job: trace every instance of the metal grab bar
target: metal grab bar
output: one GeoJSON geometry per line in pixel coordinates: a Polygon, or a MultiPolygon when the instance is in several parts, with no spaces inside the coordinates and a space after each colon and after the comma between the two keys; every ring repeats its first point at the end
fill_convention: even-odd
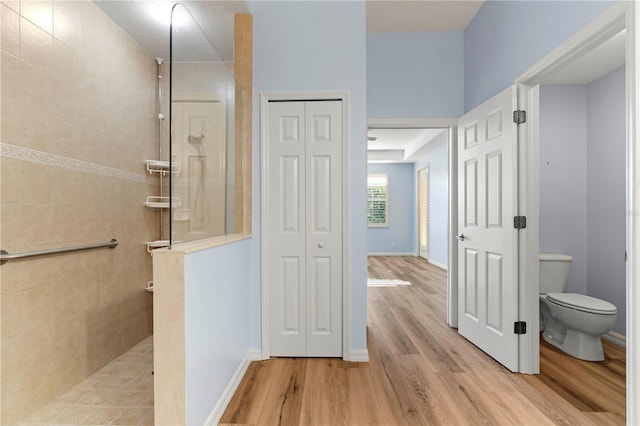
{"type": "Polygon", "coordinates": [[[57,249],[52,249],[29,252],[12,254],[8,254],[5,250],[0,250],[0,265],[4,265],[7,261],[39,256],[62,253],[63,253],[108,247],[111,249],[115,248],[118,244],[117,239],[112,239],[106,243],[101,243],[57,249]]]}

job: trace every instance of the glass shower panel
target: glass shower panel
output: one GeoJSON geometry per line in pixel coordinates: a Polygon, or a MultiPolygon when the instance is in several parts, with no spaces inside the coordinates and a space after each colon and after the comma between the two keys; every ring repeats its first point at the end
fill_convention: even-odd
{"type": "Polygon", "coordinates": [[[177,4],[172,8],[170,66],[170,153],[172,172],[170,176],[170,191],[171,203],[169,227],[170,245],[177,243],[218,236],[233,232],[234,185],[229,185],[234,176],[235,116],[235,89],[232,71],[233,64],[222,60],[185,5],[177,4]]]}

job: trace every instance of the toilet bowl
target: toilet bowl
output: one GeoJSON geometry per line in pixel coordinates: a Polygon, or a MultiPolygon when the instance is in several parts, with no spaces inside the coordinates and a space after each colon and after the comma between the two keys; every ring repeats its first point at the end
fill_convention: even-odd
{"type": "Polygon", "coordinates": [[[548,308],[542,310],[544,325],[543,340],[563,351],[579,359],[590,361],[604,361],[604,354],[600,338],[611,330],[615,324],[617,313],[616,307],[605,301],[584,295],[572,293],[551,293],[540,296],[541,303],[548,308]]]}
{"type": "Polygon", "coordinates": [[[566,255],[540,253],[540,310],[544,341],[577,358],[590,361],[604,361],[604,354],[600,337],[612,330],[615,323],[617,314],[617,308],[612,304],[603,300],[580,294],[572,293],[565,293],[567,286],[570,267],[572,258],[566,255]]]}

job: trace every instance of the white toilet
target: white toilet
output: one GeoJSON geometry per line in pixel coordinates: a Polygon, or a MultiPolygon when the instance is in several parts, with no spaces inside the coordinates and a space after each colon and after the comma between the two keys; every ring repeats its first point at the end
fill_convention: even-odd
{"type": "Polygon", "coordinates": [[[577,358],[590,361],[604,361],[604,355],[600,337],[612,329],[616,321],[617,309],[613,304],[599,299],[576,293],[566,293],[570,268],[573,257],[561,254],[540,253],[539,258],[540,310],[544,341],[577,358]]]}

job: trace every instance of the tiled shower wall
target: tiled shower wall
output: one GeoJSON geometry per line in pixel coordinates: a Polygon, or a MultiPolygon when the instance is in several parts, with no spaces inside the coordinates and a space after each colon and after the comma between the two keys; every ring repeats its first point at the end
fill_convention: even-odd
{"type": "Polygon", "coordinates": [[[12,1],[0,0],[1,18],[0,154],[1,190],[0,247],[11,253],[119,240],[118,247],[10,262],[0,267],[1,323],[1,425],[16,423],[146,337],[152,332],[152,295],[143,290],[151,277],[151,260],[143,242],[158,239],[158,213],[143,206],[146,196],[158,193],[157,179],[146,174],[141,161],[157,157],[156,122],[156,62],[90,1],[12,1]]]}

